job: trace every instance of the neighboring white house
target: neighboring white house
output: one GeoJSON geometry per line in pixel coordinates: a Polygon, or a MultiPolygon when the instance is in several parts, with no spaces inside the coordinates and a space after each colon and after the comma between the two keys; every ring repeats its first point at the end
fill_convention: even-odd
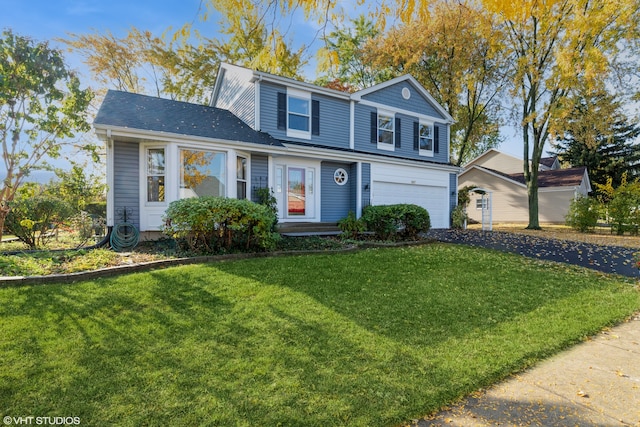
{"type": "MultiPolygon", "coordinates": [[[[459,176],[458,189],[470,186],[483,188],[492,192],[492,204],[491,209],[493,222],[512,223],[527,223],[529,218],[527,188],[524,180],[523,167],[523,160],[506,154],[494,149],[490,149],[464,166],[464,170],[459,176]]],[[[587,195],[591,190],[587,169],[583,167],[561,169],[556,157],[543,158],[539,167],[539,221],[543,223],[564,223],[571,201],[578,195],[587,195]]],[[[471,220],[481,222],[482,206],[483,201],[480,194],[472,193],[467,213],[471,220]]]]}

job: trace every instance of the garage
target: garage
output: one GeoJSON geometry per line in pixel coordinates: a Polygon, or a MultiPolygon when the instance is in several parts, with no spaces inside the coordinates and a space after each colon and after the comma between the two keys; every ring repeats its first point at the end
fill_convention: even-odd
{"type": "Polygon", "coordinates": [[[418,168],[406,167],[402,168],[383,165],[372,165],[372,182],[371,205],[383,205],[409,203],[424,207],[429,212],[432,228],[449,228],[449,208],[448,173],[436,173],[418,168]]]}

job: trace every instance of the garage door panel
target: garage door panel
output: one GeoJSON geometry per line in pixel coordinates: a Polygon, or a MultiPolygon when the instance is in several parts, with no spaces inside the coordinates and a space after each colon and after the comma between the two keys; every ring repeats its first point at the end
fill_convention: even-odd
{"type": "Polygon", "coordinates": [[[374,181],[372,191],[372,204],[377,205],[402,204],[404,203],[415,204],[424,208],[429,212],[431,223],[433,228],[448,228],[449,224],[448,215],[448,197],[448,190],[446,187],[398,183],[378,181],[374,181]]]}

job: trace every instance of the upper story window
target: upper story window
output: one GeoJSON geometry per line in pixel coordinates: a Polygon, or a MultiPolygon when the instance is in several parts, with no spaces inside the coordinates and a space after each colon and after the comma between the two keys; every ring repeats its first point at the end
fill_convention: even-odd
{"type": "Polygon", "coordinates": [[[290,95],[288,98],[288,129],[308,133],[310,128],[310,99],[303,99],[290,95]]]}
{"type": "Polygon", "coordinates": [[[286,93],[279,92],[277,102],[277,128],[281,130],[285,130],[288,137],[307,139],[311,139],[311,135],[320,135],[320,114],[319,101],[311,99],[311,93],[300,90],[288,88],[286,93]]]}
{"type": "Polygon", "coordinates": [[[378,111],[377,122],[377,140],[378,148],[385,150],[394,150],[395,144],[395,134],[396,130],[394,125],[395,123],[395,119],[394,114],[382,111],[378,111]]]}
{"type": "Polygon", "coordinates": [[[433,125],[425,123],[419,123],[419,155],[425,155],[432,156],[434,152],[433,126],[433,125]]]}

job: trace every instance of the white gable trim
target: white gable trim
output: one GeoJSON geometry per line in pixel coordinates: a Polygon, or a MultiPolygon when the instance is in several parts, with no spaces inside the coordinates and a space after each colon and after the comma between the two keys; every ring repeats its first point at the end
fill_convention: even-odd
{"type": "Polygon", "coordinates": [[[365,102],[362,97],[372,93],[389,87],[402,82],[408,82],[418,90],[422,96],[428,100],[433,106],[444,118],[444,120],[437,117],[437,121],[451,124],[455,122],[453,118],[431,95],[413,76],[407,74],[370,87],[356,92],[351,95],[351,99],[363,103],[365,102]]]}
{"type": "Polygon", "coordinates": [[[500,174],[483,167],[475,165],[465,169],[458,177],[461,178],[468,172],[474,169],[486,174],[496,177],[520,187],[526,188],[526,185],[519,182],[511,179],[500,174]]]}
{"type": "Polygon", "coordinates": [[[450,124],[446,121],[441,118],[422,114],[416,112],[394,107],[389,105],[365,100],[363,100],[358,102],[362,105],[376,108],[379,112],[382,111],[389,113],[401,114],[406,116],[415,117],[425,122],[435,123],[450,124]]]}

